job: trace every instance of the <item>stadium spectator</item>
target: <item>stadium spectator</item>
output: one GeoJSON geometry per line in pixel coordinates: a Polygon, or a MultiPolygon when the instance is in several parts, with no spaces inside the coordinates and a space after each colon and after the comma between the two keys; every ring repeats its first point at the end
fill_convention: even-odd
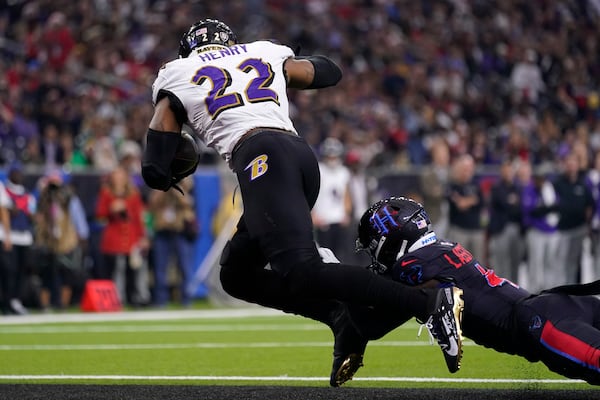
{"type": "Polygon", "coordinates": [[[84,154],[94,168],[95,169],[106,173],[115,169],[119,164],[118,152],[115,144],[116,140],[110,134],[110,130],[111,126],[108,119],[103,118],[99,116],[90,117],[90,123],[86,128],[90,130],[86,133],[86,139],[84,147],[84,154]]]}
{"type": "Polygon", "coordinates": [[[554,210],[556,202],[556,194],[546,171],[538,169],[534,173],[530,162],[522,161],[519,165],[517,176],[522,188],[521,199],[522,222],[526,238],[527,270],[527,286],[534,294],[549,286],[552,281],[550,275],[554,274],[563,275],[558,269],[557,252],[559,238],[556,227],[558,220],[558,216],[554,210]]]}
{"type": "Polygon", "coordinates": [[[141,174],[141,160],[142,148],[138,142],[134,140],[128,139],[122,141],[118,149],[119,165],[129,173],[135,185],[141,192],[144,199],[148,198],[146,193],[147,188],[144,184],[141,174]]]}
{"type": "Polygon", "coordinates": [[[600,151],[596,151],[593,157],[593,166],[587,173],[585,177],[585,181],[591,192],[595,203],[594,211],[590,223],[590,229],[591,253],[593,257],[592,261],[593,265],[593,271],[594,279],[600,279],[600,151]]]}
{"type": "Polygon", "coordinates": [[[526,103],[537,105],[541,93],[545,88],[542,76],[541,68],[537,65],[537,56],[536,51],[530,48],[524,50],[521,60],[516,63],[512,69],[510,79],[511,87],[513,91],[512,96],[512,100],[515,104],[526,103]]]}
{"type": "Polygon", "coordinates": [[[48,170],[57,169],[62,167],[66,161],[64,150],[60,139],[61,133],[58,126],[52,123],[49,123],[44,127],[42,137],[40,151],[44,161],[44,168],[48,170]]]}
{"type": "Polygon", "coordinates": [[[553,182],[557,198],[557,204],[556,208],[558,216],[557,226],[559,238],[557,253],[557,270],[551,275],[554,285],[581,283],[583,243],[589,232],[595,204],[590,188],[586,185],[584,173],[581,169],[581,160],[575,152],[570,152],[563,158],[563,171],[553,182]]]}
{"type": "Polygon", "coordinates": [[[117,288],[122,302],[135,306],[147,305],[150,300],[148,268],[145,258],[149,245],[144,222],[145,205],[139,191],[134,185],[128,172],[121,167],[117,167],[109,173],[99,192],[95,213],[96,218],[103,224],[100,247],[103,258],[101,264],[97,266],[94,276],[99,279],[113,279],[117,288]]]}
{"type": "Polygon", "coordinates": [[[192,276],[193,268],[193,245],[198,235],[199,224],[196,217],[194,200],[192,192],[194,181],[190,178],[186,178],[180,184],[186,195],[173,191],[164,192],[154,190],[149,193],[148,210],[153,220],[153,236],[151,240],[152,250],[152,262],[154,281],[154,289],[153,304],[159,307],[167,306],[168,301],[178,299],[182,305],[189,306],[191,301],[188,289],[192,276]],[[179,274],[176,280],[177,296],[173,296],[170,290],[171,274],[169,274],[171,262],[176,266],[179,274]]]}
{"type": "Polygon", "coordinates": [[[473,159],[470,155],[466,154],[458,157],[453,163],[451,167],[451,172],[452,176],[448,185],[447,197],[449,205],[449,210],[448,214],[449,222],[448,237],[453,240],[463,243],[471,249],[474,255],[477,255],[478,259],[484,259],[485,255],[485,233],[481,219],[484,206],[484,201],[482,191],[475,177],[475,164],[473,159]]]}
{"type": "Polygon", "coordinates": [[[66,131],[61,133],[60,140],[60,144],[63,154],[63,168],[70,170],[80,170],[88,165],[87,160],[85,156],[82,151],[75,146],[73,135],[70,132],[66,131]]]}
{"type": "Polygon", "coordinates": [[[515,177],[516,171],[515,161],[506,158],[500,166],[500,178],[492,185],[489,202],[489,222],[487,226],[489,257],[489,266],[500,276],[506,277],[513,282],[518,282],[519,267],[524,257],[525,249],[523,242],[521,223],[522,219],[521,208],[521,189],[515,177]]]}
{"type": "Polygon", "coordinates": [[[11,162],[26,159],[24,152],[29,142],[39,140],[39,130],[38,123],[32,118],[33,108],[32,104],[27,102],[13,104],[9,101],[6,90],[0,87],[0,139],[2,146],[2,150],[0,153],[0,159],[5,163],[10,164],[11,162]]]}
{"type": "Polygon", "coordinates": [[[447,144],[444,139],[439,138],[433,141],[430,150],[431,162],[424,166],[419,178],[420,182],[419,190],[422,196],[424,206],[428,211],[433,225],[436,231],[441,235],[446,235],[448,228],[448,208],[447,193],[449,180],[450,152],[447,144]]]}
{"type": "Polygon", "coordinates": [[[78,273],[78,283],[81,283],[81,281],[87,279],[90,271],[85,269],[85,261],[88,254],[89,246],[90,246],[89,241],[91,236],[91,232],[87,217],[85,208],[77,190],[69,181],[65,183],[71,191],[71,195],[69,205],[69,215],[77,233],[78,245],[72,254],[73,264],[79,268],[78,273]]]}
{"type": "Polygon", "coordinates": [[[39,194],[38,207],[34,219],[36,258],[39,262],[39,273],[41,278],[40,307],[46,312],[54,308],[63,310],[71,306],[73,288],[80,283],[82,276],[82,265],[76,256],[80,243],[76,227],[70,212],[74,196],[72,189],[64,181],[63,175],[59,171],[52,170],[39,180],[39,194]]]}
{"type": "Polygon", "coordinates": [[[7,260],[13,266],[15,273],[14,279],[9,282],[10,291],[9,295],[10,301],[10,307],[13,313],[22,314],[27,314],[27,310],[23,305],[22,299],[24,286],[26,278],[32,270],[32,266],[33,256],[32,251],[34,243],[33,226],[33,219],[37,209],[37,200],[33,195],[23,184],[23,176],[22,165],[15,163],[10,168],[8,172],[8,179],[6,183],[6,191],[10,199],[10,218],[12,250],[7,260]]]}
{"type": "Polygon", "coordinates": [[[14,288],[11,284],[14,282],[15,274],[14,265],[9,262],[8,256],[12,249],[12,244],[10,234],[11,229],[9,212],[10,200],[6,192],[4,184],[0,181],[0,223],[2,228],[0,231],[1,235],[0,258],[0,313],[5,314],[10,313],[10,301],[14,288]]]}
{"type": "Polygon", "coordinates": [[[67,20],[65,14],[59,11],[55,11],[49,16],[45,30],[41,37],[42,58],[53,68],[57,70],[64,68],[72,51],[76,44],[74,39],[67,24],[67,20]]]}

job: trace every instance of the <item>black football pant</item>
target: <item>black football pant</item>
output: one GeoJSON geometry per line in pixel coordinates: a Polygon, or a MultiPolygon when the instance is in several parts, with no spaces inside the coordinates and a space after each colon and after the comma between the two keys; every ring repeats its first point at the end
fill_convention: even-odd
{"type": "Polygon", "coordinates": [[[591,384],[600,385],[600,300],[593,296],[572,296],[565,294],[552,293],[532,297],[518,304],[516,311],[516,316],[519,329],[519,340],[526,340],[526,346],[532,353],[527,357],[535,361],[542,361],[550,370],[570,378],[582,379],[591,384]]]}
{"type": "Polygon", "coordinates": [[[238,225],[238,229],[223,253],[221,276],[222,287],[231,295],[252,302],[322,320],[323,316],[310,315],[314,308],[320,308],[329,301],[338,301],[365,306],[374,306],[406,312],[425,320],[432,306],[433,298],[428,291],[408,287],[379,276],[363,267],[338,264],[326,264],[322,262],[313,239],[313,229],[310,211],[318,196],[320,181],[318,163],[313,151],[301,137],[276,131],[267,130],[248,138],[233,153],[232,166],[237,175],[244,205],[244,213],[238,225]],[[263,268],[269,262],[270,269],[263,268]]]}

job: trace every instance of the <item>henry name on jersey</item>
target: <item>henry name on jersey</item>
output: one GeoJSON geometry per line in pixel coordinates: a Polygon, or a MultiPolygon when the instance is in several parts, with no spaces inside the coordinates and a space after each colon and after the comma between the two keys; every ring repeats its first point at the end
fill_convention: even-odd
{"type": "Polygon", "coordinates": [[[245,44],[238,44],[228,47],[214,46],[214,51],[208,51],[198,52],[197,56],[201,61],[206,62],[212,61],[229,56],[235,55],[239,55],[248,52],[245,44]]]}

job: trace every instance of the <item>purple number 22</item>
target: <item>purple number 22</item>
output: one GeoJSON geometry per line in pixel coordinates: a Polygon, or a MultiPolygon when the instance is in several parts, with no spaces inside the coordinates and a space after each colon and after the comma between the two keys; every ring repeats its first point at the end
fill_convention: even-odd
{"type": "MultiPolygon", "coordinates": [[[[208,112],[214,120],[222,111],[244,105],[244,101],[242,95],[236,92],[225,93],[226,89],[231,85],[232,81],[231,75],[227,70],[213,66],[205,66],[197,71],[192,80],[195,84],[200,85],[204,83],[207,79],[211,82],[212,88],[205,100],[208,112]]],[[[245,73],[255,72],[258,75],[248,84],[244,93],[246,100],[250,103],[255,103],[268,101],[272,101],[279,105],[278,94],[269,88],[273,81],[274,76],[271,65],[259,59],[252,58],[244,61],[236,67],[245,73]]]]}

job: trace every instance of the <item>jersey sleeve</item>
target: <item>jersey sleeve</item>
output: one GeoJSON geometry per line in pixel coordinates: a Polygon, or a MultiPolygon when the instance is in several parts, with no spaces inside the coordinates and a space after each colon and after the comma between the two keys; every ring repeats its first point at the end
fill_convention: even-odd
{"type": "Polygon", "coordinates": [[[282,59],[284,60],[291,57],[294,57],[295,53],[291,48],[283,44],[279,44],[266,40],[256,42],[256,44],[264,48],[264,51],[270,54],[278,55],[282,59]]]}
{"type": "Polygon", "coordinates": [[[165,69],[161,69],[158,75],[152,85],[152,105],[155,106],[158,100],[158,96],[159,92],[165,85],[167,81],[163,75],[162,74],[163,70],[165,69]]]}

